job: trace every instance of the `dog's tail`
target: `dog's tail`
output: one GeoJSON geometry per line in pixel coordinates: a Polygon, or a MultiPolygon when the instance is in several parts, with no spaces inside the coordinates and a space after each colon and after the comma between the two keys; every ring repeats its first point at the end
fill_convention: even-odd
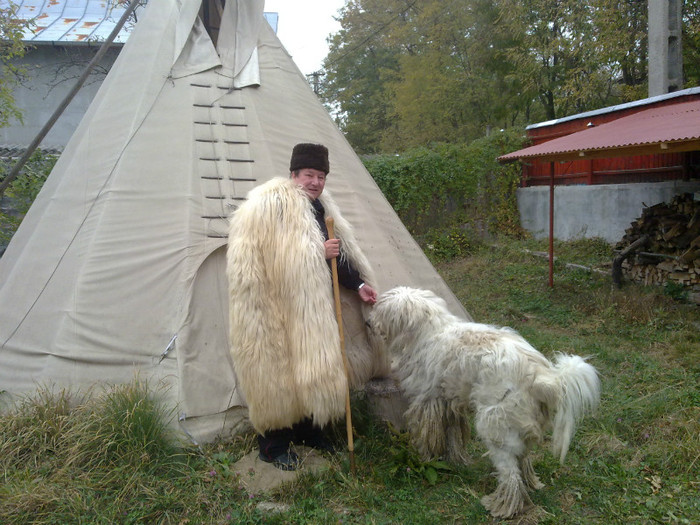
{"type": "Polygon", "coordinates": [[[559,394],[557,399],[553,424],[552,441],[552,453],[563,463],[567,454],[577,424],[585,414],[594,410],[598,406],[600,399],[600,383],[596,369],[583,358],[578,356],[565,354],[557,354],[554,359],[554,375],[559,386],[559,394]]]}

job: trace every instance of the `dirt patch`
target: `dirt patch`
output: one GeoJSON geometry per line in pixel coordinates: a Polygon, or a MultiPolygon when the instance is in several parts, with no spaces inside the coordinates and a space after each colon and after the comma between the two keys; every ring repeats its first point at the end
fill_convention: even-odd
{"type": "Polygon", "coordinates": [[[271,464],[260,460],[257,449],[249,453],[234,464],[233,469],[240,477],[241,482],[249,494],[256,495],[268,493],[280,487],[282,484],[295,481],[302,474],[322,472],[330,467],[330,462],[317,451],[306,447],[296,447],[295,449],[301,461],[301,467],[294,471],[283,471],[271,464]]]}

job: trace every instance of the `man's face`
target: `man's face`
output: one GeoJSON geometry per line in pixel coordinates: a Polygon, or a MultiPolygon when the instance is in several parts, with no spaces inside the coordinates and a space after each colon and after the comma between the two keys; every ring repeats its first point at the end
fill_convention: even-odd
{"type": "Polygon", "coordinates": [[[325,186],[326,174],[322,171],[311,168],[303,168],[298,171],[298,175],[292,172],[292,179],[302,187],[311,200],[317,199],[322,193],[325,186]]]}

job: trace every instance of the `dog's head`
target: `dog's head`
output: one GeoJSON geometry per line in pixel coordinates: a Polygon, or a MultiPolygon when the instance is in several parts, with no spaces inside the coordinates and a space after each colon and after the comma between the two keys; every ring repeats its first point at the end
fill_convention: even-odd
{"type": "Polygon", "coordinates": [[[451,315],[447,309],[446,303],[431,291],[406,287],[396,287],[380,295],[369,316],[367,322],[371,339],[375,345],[383,343],[393,351],[400,351],[405,344],[419,336],[429,323],[435,323],[451,315]]]}

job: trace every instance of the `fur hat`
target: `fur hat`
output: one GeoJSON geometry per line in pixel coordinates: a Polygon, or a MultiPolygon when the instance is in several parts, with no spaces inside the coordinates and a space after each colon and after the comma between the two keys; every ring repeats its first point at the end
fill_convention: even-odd
{"type": "Polygon", "coordinates": [[[290,171],[306,168],[310,168],[322,171],[327,174],[329,170],[328,149],[324,146],[320,144],[305,143],[301,143],[294,146],[290,163],[290,171]]]}

